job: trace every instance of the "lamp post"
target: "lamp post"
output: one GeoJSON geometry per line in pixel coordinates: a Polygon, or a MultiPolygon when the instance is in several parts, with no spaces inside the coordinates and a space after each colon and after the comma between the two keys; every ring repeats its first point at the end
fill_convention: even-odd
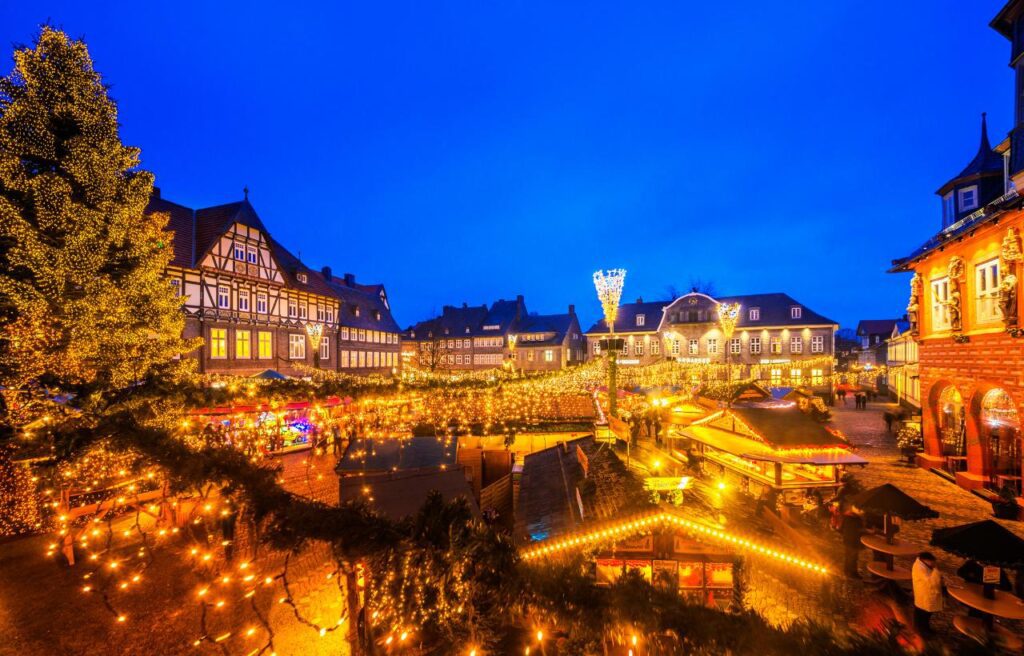
{"type": "MultiPolygon", "coordinates": [[[[724,339],[724,344],[727,368],[727,382],[726,391],[730,389],[732,380],[731,377],[731,341],[738,319],[741,307],[740,303],[718,303],[717,308],[718,320],[724,339]]],[[[731,406],[731,393],[728,398],[728,401],[731,406]]]]}
{"type": "Polygon", "coordinates": [[[608,362],[608,377],[609,411],[610,417],[617,417],[617,403],[616,360],[618,351],[622,348],[622,339],[615,338],[615,320],[617,315],[626,273],[625,269],[613,269],[606,271],[598,271],[594,273],[593,278],[596,290],[609,331],[609,336],[606,340],[602,340],[608,362]]]}

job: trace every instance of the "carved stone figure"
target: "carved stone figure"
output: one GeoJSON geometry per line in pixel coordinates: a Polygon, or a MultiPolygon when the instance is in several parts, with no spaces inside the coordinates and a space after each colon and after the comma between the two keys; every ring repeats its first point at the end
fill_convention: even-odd
{"type": "Polygon", "coordinates": [[[950,260],[948,266],[948,275],[951,281],[963,281],[966,270],[964,260],[959,256],[953,256],[950,260]]]}
{"type": "Polygon", "coordinates": [[[962,330],[962,317],[961,294],[958,280],[951,275],[950,278],[950,288],[948,301],[946,303],[949,313],[950,326],[953,332],[958,332],[962,330]]]}
{"type": "Polygon", "coordinates": [[[909,302],[907,308],[908,322],[909,320],[911,334],[915,336],[919,334],[919,309],[923,283],[919,274],[915,273],[911,279],[910,284],[911,289],[909,302]]]}
{"type": "Polygon", "coordinates": [[[1013,273],[1009,273],[1002,280],[999,287],[999,305],[1003,318],[1004,323],[1007,329],[1017,328],[1018,323],[1018,308],[1017,289],[1018,285],[1017,278],[1013,273]]]}
{"type": "Polygon", "coordinates": [[[1011,274],[1016,274],[1016,265],[1024,259],[1024,254],[1021,252],[1020,239],[1015,228],[1009,226],[1007,233],[1002,242],[1000,255],[1003,271],[1007,271],[1011,274]]]}

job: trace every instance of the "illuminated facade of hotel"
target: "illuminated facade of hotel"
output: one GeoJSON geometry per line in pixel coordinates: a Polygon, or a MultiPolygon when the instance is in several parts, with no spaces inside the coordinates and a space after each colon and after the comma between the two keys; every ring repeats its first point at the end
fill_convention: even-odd
{"type": "MultiPolygon", "coordinates": [[[[730,364],[734,378],[744,379],[756,374],[768,385],[776,387],[810,386],[819,395],[830,397],[832,392],[832,358],[834,354],[834,335],[839,325],[783,293],[758,294],[715,298],[695,291],[670,301],[621,304],[615,324],[615,333],[625,341],[617,362],[622,365],[645,365],[667,360],[698,364],[730,364]],[[720,303],[740,305],[735,332],[729,340],[725,339],[718,321],[717,308],[720,303]]],[[[603,318],[587,331],[588,358],[601,357],[600,340],[609,333],[603,318]]]]}

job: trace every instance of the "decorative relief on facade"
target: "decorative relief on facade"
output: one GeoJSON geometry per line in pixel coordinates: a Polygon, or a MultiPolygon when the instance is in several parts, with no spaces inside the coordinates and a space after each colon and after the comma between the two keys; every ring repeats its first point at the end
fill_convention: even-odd
{"type": "Polygon", "coordinates": [[[951,330],[956,333],[962,330],[962,298],[961,285],[965,277],[965,265],[963,259],[959,256],[954,256],[950,259],[948,267],[949,289],[949,295],[946,304],[948,309],[950,325],[951,330]]]}
{"type": "Polygon", "coordinates": [[[1020,239],[1014,227],[1009,227],[1007,233],[1002,242],[1000,254],[1000,270],[1004,273],[1001,277],[998,294],[999,306],[1006,330],[1015,336],[1018,336],[1018,263],[1024,259],[1020,246],[1020,239]]]}
{"type": "Polygon", "coordinates": [[[910,297],[907,309],[908,320],[910,325],[910,332],[915,337],[919,335],[920,305],[923,285],[922,280],[919,274],[915,273],[911,279],[910,284],[910,297]]]}

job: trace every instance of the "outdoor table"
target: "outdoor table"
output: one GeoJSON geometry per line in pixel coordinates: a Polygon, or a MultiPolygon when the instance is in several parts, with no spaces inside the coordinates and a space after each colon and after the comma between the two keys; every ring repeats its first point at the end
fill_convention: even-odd
{"type": "Polygon", "coordinates": [[[1001,488],[1007,485],[1011,485],[1016,492],[1020,495],[1022,477],[1018,475],[1010,475],[1000,474],[996,476],[997,482],[1001,488]]]}
{"type": "Polygon", "coordinates": [[[871,561],[867,566],[868,571],[878,577],[899,583],[902,582],[908,582],[912,580],[912,574],[910,569],[894,565],[890,567],[888,562],[871,561]]]}
{"type": "Polygon", "coordinates": [[[948,587],[949,595],[961,603],[984,614],[984,618],[958,617],[954,619],[954,626],[964,634],[976,639],[979,634],[984,636],[985,632],[993,632],[996,638],[1012,649],[1019,649],[1022,644],[1020,638],[1003,628],[994,625],[993,620],[996,616],[1013,620],[1024,620],[1024,601],[1008,592],[996,590],[994,599],[989,599],[984,596],[982,586],[978,584],[967,584],[963,587],[948,587]]]}
{"type": "Polygon", "coordinates": [[[920,547],[911,543],[898,540],[894,540],[892,544],[888,543],[884,535],[868,534],[862,536],[861,541],[864,546],[885,556],[884,561],[887,570],[894,571],[894,557],[908,557],[918,555],[921,551],[920,547]]]}
{"type": "Polygon", "coordinates": [[[961,464],[966,465],[967,457],[965,456],[946,456],[947,468],[952,472],[957,472],[961,471],[961,464]]]}

